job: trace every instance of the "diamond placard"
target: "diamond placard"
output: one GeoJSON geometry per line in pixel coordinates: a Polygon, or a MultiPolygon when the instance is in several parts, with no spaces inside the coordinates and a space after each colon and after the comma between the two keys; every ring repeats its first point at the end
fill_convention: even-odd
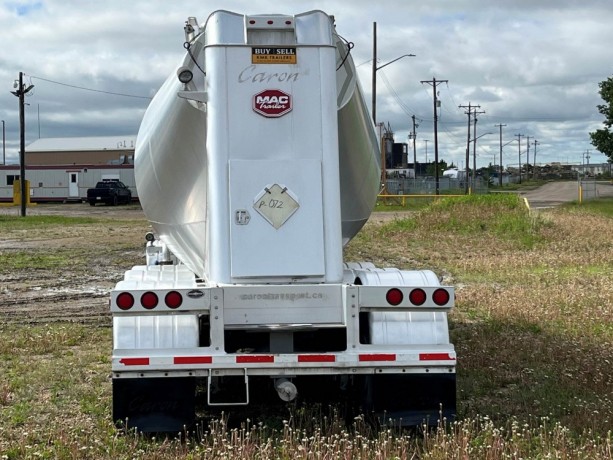
{"type": "Polygon", "coordinates": [[[253,205],[254,209],[268,221],[275,229],[279,229],[298,209],[300,205],[287,188],[276,183],[269,187],[266,187],[256,198],[253,205]]]}

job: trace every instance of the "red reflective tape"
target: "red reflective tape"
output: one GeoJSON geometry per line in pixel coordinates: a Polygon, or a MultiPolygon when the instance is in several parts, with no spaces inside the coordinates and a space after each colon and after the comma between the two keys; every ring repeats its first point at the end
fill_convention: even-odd
{"type": "Polygon", "coordinates": [[[270,355],[241,355],[236,357],[236,363],[274,363],[274,356],[270,355]]]}
{"type": "Polygon", "coordinates": [[[174,358],[174,364],[212,364],[212,356],[179,356],[174,358]]]}
{"type": "Polygon", "coordinates": [[[359,357],[359,361],[396,361],[396,354],[360,354],[359,357]]]}
{"type": "Polygon", "coordinates": [[[443,360],[454,360],[456,359],[449,354],[447,353],[423,353],[419,355],[419,360],[422,361],[443,360]]]}
{"type": "Polygon", "coordinates": [[[299,355],[298,358],[298,362],[335,362],[336,360],[336,356],[334,355],[330,355],[322,354],[320,355],[299,355]]]}
{"type": "Polygon", "coordinates": [[[150,363],[150,359],[148,358],[142,358],[138,357],[140,358],[123,358],[119,360],[120,363],[129,366],[149,365],[150,363]]]}

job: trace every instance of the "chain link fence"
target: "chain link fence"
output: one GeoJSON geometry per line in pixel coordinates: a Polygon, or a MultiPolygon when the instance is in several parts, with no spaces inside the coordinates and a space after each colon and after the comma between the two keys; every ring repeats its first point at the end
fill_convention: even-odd
{"type": "Polygon", "coordinates": [[[583,178],[579,180],[579,200],[581,201],[592,200],[598,198],[598,192],[595,178],[583,178]]]}
{"type": "MultiPolygon", "coordinates": [[[[388,178],[386,181],[386,190],[389,195],[436,195],[436,182],[434,177],[430,176],[419,176],[416,178],[396,178],[392,179],[388,178]]],[[[466,182],[462,179],[457,179],[445,177],[439,178],[439,194],[464,194],[466,189],[466,182]]],[[[488,183],[481,177],[476,177],[474,187],[470,180],[468,186],[471,190],[471,193],[482,194],[488,193],[488,183]]]]}

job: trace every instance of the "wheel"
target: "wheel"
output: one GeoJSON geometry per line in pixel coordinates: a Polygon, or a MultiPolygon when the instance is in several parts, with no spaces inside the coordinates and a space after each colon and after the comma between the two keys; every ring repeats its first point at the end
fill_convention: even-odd
{"type": "Polygon", "coordinates": [[[94,200],[90,200],[89,202],[90,206],[95,206],[96,202],[94,200]]]}
{"type": "Polygon", "coordinates": [[[118,202],[118,197],[116,196],[114,196],[112,200],[112,204],[113,206],[117,206],[118,202]]]}

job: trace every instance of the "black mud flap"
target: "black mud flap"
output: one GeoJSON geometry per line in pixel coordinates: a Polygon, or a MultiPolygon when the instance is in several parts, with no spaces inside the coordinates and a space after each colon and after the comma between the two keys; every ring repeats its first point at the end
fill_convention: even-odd
{"type": "Polygon", "coordinates": [[[151,433],[156,432],[183,432],[190,429],[195,421],[195,404],[196,382],[194,377],[184,378],[146,378],[134,379],[130,378],[113,380],[113,419],[117,426],[127,430],[135,429],[139,432],[151,433]]]}
{"type": "Polygon", "coordinates": [[[456,373],[438,374],[381,374],[366,377],[364,392],[364,408],[367,412],[375,414],[382,422],[386,422],[390,419],[396,424],[407,427],[428,425],[435,426],[445,418],[448,422],[455,420],[456,410],[456,373]]]}

